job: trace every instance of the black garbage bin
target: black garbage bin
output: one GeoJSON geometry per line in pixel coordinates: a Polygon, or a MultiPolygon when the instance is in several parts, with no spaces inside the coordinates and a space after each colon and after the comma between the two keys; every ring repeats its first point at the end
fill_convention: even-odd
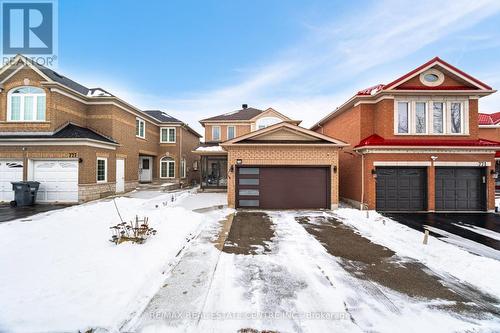
{"type": "Polygon", "coordinates": [[[12,207],[24,206],[35,205],[36,197],[40,183],[35,181],[21,181],[19,182],[11,182],[13,189],[15,193],[15,200],[10,203],[12,207]]]}

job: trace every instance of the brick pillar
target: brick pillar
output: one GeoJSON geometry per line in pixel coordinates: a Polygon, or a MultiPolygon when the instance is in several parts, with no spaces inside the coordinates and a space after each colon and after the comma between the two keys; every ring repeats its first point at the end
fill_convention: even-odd
{"type": "Polygon", "coordinates": [[[432,165],[427,168],[427,196],[428,202],[427,207],[428,211],[435,211],[435,170],[434,163],[432,163],[432,165]]]}

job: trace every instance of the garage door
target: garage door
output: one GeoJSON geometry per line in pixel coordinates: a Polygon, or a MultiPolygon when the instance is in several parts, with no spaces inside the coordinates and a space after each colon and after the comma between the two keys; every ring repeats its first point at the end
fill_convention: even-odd
{"type": "Polygon", "coordinates": [[[239,167],[237,170],[236,202],[237,207],[244,208],[279,209],[330,209],[330,171],[329,167],[294,167],[282,166],[280,167],[239,167]]]}
{"type": "Polygon", "coordinates": [[[37,198],[37,202],[78,202],[78,161],[68,160],[50,160],[45,161],[33,161],[33,170],[32,179],[36,181],[40,182],[40,186],[37,198]]]}
{"type": "Polygon", "coordinates": [[[11,202],[14,198],[14,193],[12,190],[12,181],[23,181],[23,164],[21,160],[0,160],[0,202],[11,202]]]}
{"type": "Polygon", "coordinates": [[[377,167],[376,172],[376,209],[380,211],[421,211],[426,210],[427,177],[425,168],[385,168],[377,167]]]}
{"type": "Polygon", "coordinates": [[[479,211],[486,210],[486,189],[484,168],[436,168],[436,210],[444,210],[451,211],[455,210],[464,211],[479,211]]]}

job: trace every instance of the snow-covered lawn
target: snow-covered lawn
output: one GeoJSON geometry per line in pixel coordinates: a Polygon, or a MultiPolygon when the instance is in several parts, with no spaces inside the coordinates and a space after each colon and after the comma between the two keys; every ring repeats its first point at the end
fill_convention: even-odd
{"type": "Polygon", "coordinates": [[[103,200],[37,215],[25,222],[19,220],[0,224],[0,332],[39,332],[76,331],[92,327],[115,329],[156,292],[164,279],[163,272],[175,261],[175,257],[187,242],[199,232],[207,220],[221,218],[223,210],[205,214],[194,213],[190,209],[218,205],[225,200],[225,194],[195,194],[187,192],[176,194],[173,202],[171,194],[162,194],[151,199],[119,197],[115,201],[124,220],[128,221],[136,215],[149,217],[150,225],[159,232],[143,245],[123,243],[117,246],[107,240],[112,236],[109,227],[120,222],[112,200],[103,200]]]}
{"type": "MultiPolygon", "coordinates": [[[[436,271],[450,274],[463,281],[471,284],[500,299],[500,285],[497,280],[500,275],[500,261],[495,259],[470,253],[453,244],[449,244],[431,236],[427,245],[423,245],[423,233],[396,222],[373,211],[369,211],[367,219],[366,213],[355,209],[343,208],[336,210],[333,214],[342,218],[344,223],[355,228],[363,235],[375,243],[382,245],[394,251],[401,256],[416,259],[436,271]]],[[[475,243],[479,249],[482,245],[475,243]]]]}

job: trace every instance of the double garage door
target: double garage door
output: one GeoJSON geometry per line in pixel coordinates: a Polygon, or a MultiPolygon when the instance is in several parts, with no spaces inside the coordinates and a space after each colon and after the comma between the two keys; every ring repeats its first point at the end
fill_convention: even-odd
{"type": "MultiPolygon", "coordinates": [[[[376,192],[376,208],[380,211],[427,211],[427,168],[377,167],[376,192]]],[[[435,210],[440,211],[486,211],[486,184],[484,168],[469,168],[435,167],[435,210]]]]}
{"type": "Polygon", "coordinates": [[[237,176],[236,181],[236,206],[240,208],[283,209],[330,209],[330,167],[300,167],[284,166],[262,167],[258,167],[238,167],[236,171],[237,176]]]}

